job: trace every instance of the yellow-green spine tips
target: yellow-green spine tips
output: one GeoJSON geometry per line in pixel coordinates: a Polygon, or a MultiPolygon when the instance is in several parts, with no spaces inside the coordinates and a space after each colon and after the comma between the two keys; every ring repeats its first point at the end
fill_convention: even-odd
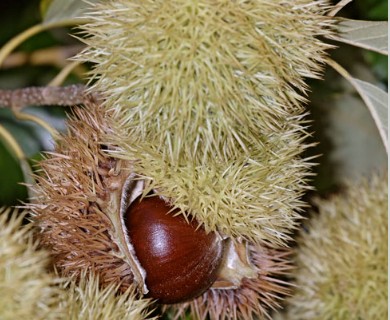
{"type": "Polygon", "coordinates": [[[80,319],[84,320],[97,319],[128,320],[137,320],[152,319],[150,314],[151,310],[150,308],[151,301],[147,299],[142,299],[137,295],[135,286],[131,286],[119,296],[118,293],[118,285],[112,284],[102,288],[100,284],[99,277],[92,273],[83,272],[79,282],[74,281],[70,281],[64,286],[64,315],[62,319],[80,319]]]}
{"type": "Polygon", "coordinates": [[[305,91],[304,77],[316,77],[324,61],[324,51],[328,46],[316,38],[321,35],[330,33],[330,19],[323,16],[327,9],[327,1],[278,1],[262,0],[242,2],[230,1],[151,1],[146,3],[142,1],[119,0],[99,3],[88,16],[93,21],[82,28],[91,36],[84,41],[90,46],[80,55],[80,59],[96,63],[90,77],[97,80],[93,87],[105,94],[107,107],[115,110],[114,122],[118,130],[127,134],[136,145],[151,144],[169,161],[178,165],[191,160],[203,164],[214,158],[228,162],[244,153],[250,155],[251,148],[268,143],[268,136],[281,130],[289,116],[302,111],[298,106],[304,98],[294,90],[305,91]]]}
{"type": "Polygon", "coordinates": [[[289,232],[294,226],[302,204],[299,199],[306,188],[305,179],[310,164],[298,157],[306,147],[303,141],[306,134],[302,115],[305,85],[302,77],[317,77],[324,61],[325,50],[329,47],[317,37],[330,33],[331,18],[325,16],[329,6],[327,1],[308,1],[262,0],[241,2],[231,1],[140,1],[118,0],[97,4],[88,15],[92,22],[83,27],[88,36],[85,40],[88,46],[78,59],[95,63],[90,76],[95,82],[92,88],[104,94],[106,109],[112,112],[110,121],[112,129],[104,138],[108,145],[116,146],[113,155],[133,162],[135,172],[149,178],[156,190],[184,212],[190,213],[205,225],[206,230],[218,230],[233,237],[240,236],[252,241],[276,245],[285,243],[289,232]]]}
{"type": "Polygon", "coordinates": [[[71,278],[67,280],[54,273],[48,251],[41,249],[34,233],[34,229],[31,224],[23,225],[23,219],[29,216],[27,211],[0,207],[0,319],[5,320],[23,319],[42,320],[54,320],[77,319],[85,320],[94,319],[118,319],[139,320],[144,319],[150,315],[150,300],[138,298],[135,286],[131,286],[118,297],[118,284],[112,283],[102,288],[98,277],[93,273],[83,271],[79,281],[71,278]]]}
{"type": "Polygon", "coordinates": [[[22,223],[28,212],[9,208],[0,208],[0,315],[0,319],[8,320],[19,319],[59,319],[61,295],[61,291],[59,287],[60,279],[54,275],[47,272],[50,262],[49,254],[46,251],[38,250],[38,243],[34,240],[33,233],[31,226],[23,226],[22,223]]]}
{"type": "Polygon", "coordinates": [[[388,207],[388,197],[387,174],[380,177],[373,177],[370,182],[365,181],[359,185],[350,185],[348,192],[327,199],[318,201],[319,213],[314,215],[307,227],[306,231],[302,231],[299,239],[296,259],[297,263],[295,275],[296,292],[289,301],[287,319],[317,320],[324,319],[346,320],[365,319],[385,319],[387,315],[387,283],[388,247],[387,243],[388,227],[387,221],[388,207]]]}

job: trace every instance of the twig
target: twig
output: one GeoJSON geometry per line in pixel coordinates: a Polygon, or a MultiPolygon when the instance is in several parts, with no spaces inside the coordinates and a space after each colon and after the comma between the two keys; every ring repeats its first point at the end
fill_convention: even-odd
{"type": "Polygon", "coordinates": [[[34,105],[36,106],[41,105],[49,105],[70,106],[79,104],[83,104],[86,100],[91,98],[85,93],[86,87],[85,85],[78,84],[61,87],[53,87],[49,86],[45,87],[31,87],[9,90],[0,90],[0,107],[9,107],[16,111],[20,110],[27,106],[34,105]]]}

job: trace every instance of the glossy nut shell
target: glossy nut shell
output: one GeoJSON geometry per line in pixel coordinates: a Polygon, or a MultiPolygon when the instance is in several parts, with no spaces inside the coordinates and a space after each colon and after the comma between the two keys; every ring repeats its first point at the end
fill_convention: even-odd
{"type": "Polygon", "coordinates": [[[132,202],[125,215],[125,223],[138,260],[146,272],[146,285],[149,290],[148,296],[157,299],[161,303],[168,304],[182,302],[199,296],[211,286],[215,280],[221,263],[223,252],[223,242],[217,233],[211,232],[207,234],[203,227],[198,227],[198,223],[194,219],[188,223],[181,214],[174,216],[179,210],[170,211],[172,207],[159,197],[154,197],[139,198],[132,202]]]}

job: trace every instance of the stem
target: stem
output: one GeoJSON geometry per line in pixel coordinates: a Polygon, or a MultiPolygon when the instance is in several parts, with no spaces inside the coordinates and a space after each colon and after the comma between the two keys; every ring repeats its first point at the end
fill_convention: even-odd
{"type": "Polygon", "coordinates": [[[0,66],[2,65],[5,59],[13,50],[15,48],[28,38],[38,33],[43,30],[44,30],[42,25],[38,24],[24,31],[15,37],[10,40],[9,42],[4,45],[0,51],[0,66]]]}
{"type": "Polygon", "coordinates": [[[33,177],[33,173],[24,153],[22,149],[18,143],[5,127],[0,124],[0,137],[4,138],[2,139],[6,144],[11,152],[19,163],[23,174],[24,182],[31,186],[26,189],[30,198],[32,197],[35,188],[30,188],[36,183],[33,177]]]}
{"type": "Polygon", "coordinates": [[[349,3],[353,1],[354,0],[341,0],[338,4],[333,7],[335,8],[326,15],[333,17],[342,9],[349,3]]]}
{"type": "Polygon", "coordinates": [[[74,61],[64,67],[49,84],[49,86],[58,86],[62,84],[66,78],[72,71],[74,69],[82,63],[78,61],[74,61]]]}
{"type": "Polygon", "coordinates": [[[47,130],[54,139],[56,139],[58,136],[58,131],[48,123],[42,119],[34,115],[29,114],[17,111],[14,112],[14,113],[17,119],[24,121],[31,121],[37,124],[47,130]]]}
{"type": "Polygon", "coordinates": [[[18,143],[14,138],[8,131],[5,127],[0,124],[0,135],[6,143],[11,151],[19,162],[21,159],[25,159],[25,157],[24,153],[18,143]]]}
{"type": "Polygon", "coordinates": [[[74,20],[66,20],[64,21],[60,21],[51,23],[43,24],[38,24],[31,27],[14,37],[1,48],[0,53],[0,68],[7,56],[17,47],[27,39],[38,33],[52,28],[69,26],[74,24],[74,20]]]}
{"type": "Polygon", "coordinates": [[[72,57],[81,51],[85,47],[82,45],[71,45],[67,46],[62,46],[52,47],[36,50],[32,52],[14,52],[8,55],[4,62],[2,66],[3,69],[18,67],[25,64],[34,65],[43,65],[51,64],[59,67],[60,68],[64,67],[67,63],[66,60],[72,57]]]}

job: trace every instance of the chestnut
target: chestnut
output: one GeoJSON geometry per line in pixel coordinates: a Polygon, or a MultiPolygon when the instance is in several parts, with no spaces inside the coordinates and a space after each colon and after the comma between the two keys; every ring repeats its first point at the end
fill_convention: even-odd
{"type": "Polygon", "coordinates": [[[188,222],[182,214],[177,214],[179,209],[173,209],[164,199],[155,196],[139,197],[132,202],[126,212],[124,219],[128,234],[138,260],[146,272],[145,283],[149,291],[147,296],[158,300],[159,303],[170,304],[186,301],[201,295],[211,286],[216,279],[221,264],[223,253],[223,239],[215,232],[206,233],[205,229],[194,219],[188,215],[188,222]]]}

